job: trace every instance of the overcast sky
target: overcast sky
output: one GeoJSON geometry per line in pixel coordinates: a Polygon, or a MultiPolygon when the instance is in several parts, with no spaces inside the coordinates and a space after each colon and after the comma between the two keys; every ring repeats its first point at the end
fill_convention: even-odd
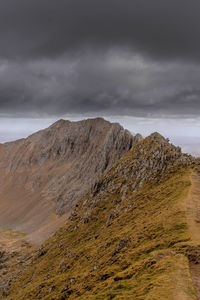
{"type": "Polygon", "coordinates": [[[115,121],[119,120],[127,125],[129,129],[147,133],[151,130],[161,129],[161,133],[175,136],[200,136],[199,126],[200,106],[200,1],[192,0],[76,0],[0,0],[0,141],[21,137],[38,128],[42,128],[50,122],[66,115],[70,119],[80,119],[89,116],[104,116],[115,121]],[[37,124],[33,119],[37,117],[37,124]]]}

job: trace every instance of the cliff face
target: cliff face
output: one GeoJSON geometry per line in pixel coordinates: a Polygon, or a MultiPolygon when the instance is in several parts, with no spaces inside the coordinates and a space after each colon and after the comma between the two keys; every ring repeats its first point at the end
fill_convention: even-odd
{"type": "Polygon", "coordinates": [[[140,135],[133,137],[128,131],[123,129],[119,124],[112,124],[102,119],[98,118],[75,122],[60,120],[48,128],[32,135],[26,139],[0,145],[0,226],[12,228],[29,233],[42,228],[47,232],[50,223],[55,223],[54,230],[66,219],[67,215],[78,200],[82,198],[98,181],[104,171],[108,170],[118,159],[133,147],[135,143],[142,139],[140,135]]]}

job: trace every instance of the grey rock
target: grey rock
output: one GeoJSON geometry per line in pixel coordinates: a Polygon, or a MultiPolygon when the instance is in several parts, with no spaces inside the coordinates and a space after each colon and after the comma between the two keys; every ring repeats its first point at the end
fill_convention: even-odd
{"type": "Polygon", "coordinates": [[[13,177],[12,185],[24,187],[33,193],[39,190],[41,197],[56,202],[55,212],[60,215],[70,210],[76,204],[78,200],[91,191],[104,172],[109,170],[116,161],[117,161],[143,138],[138,134],[134,136],[117,123],[111,123],[99,118],[74,122],[59,120],[47,129],[40,131],[24,139],[14,142],[2,144],[0,150],[1,168],[5,169],[9,178],[13,177]]]}

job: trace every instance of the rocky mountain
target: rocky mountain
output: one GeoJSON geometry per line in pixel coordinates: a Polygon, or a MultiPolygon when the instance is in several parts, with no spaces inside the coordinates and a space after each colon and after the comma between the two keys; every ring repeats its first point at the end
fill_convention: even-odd
{"type": "Polygon", "coordinates": [[[9,270],[6,274],[10,274],[20,267],[20,273],[14,280],[10,277],[8,288],[3,291],[3,299],[61,299],[88,299],[173,300],[197,300],[200,296],[199,278],[200,272],[200,204],[200,187],[199,162],[191,156],[182,153],[180,148],[172,145],[157,132],[140,141],[119,159],[101,178],[93,187],[90,193],[86,195],[79,200],[67,223],[59,230],[37,250],[9,270]],[[24,271],[21,271],[24,264],[24,271]]]}
{"type": "Polygon", "coordinates": [[[9,228],[31,234],[29,238],[40,240],[44,239],[64,223],[73,206],[85,195],[86,195],[97,182],[104,172],[110,169],[112,165],[133,147],[142,138],[140,135],[132,136],[128,131],[123,129],[119,124],[113,124],[100,118],[95,119],[90,119],[78,122],[73,122],[62,120],[58,121],[48,128],[32,135],[25,139],[0,145],[0,228],[9,228]]]}

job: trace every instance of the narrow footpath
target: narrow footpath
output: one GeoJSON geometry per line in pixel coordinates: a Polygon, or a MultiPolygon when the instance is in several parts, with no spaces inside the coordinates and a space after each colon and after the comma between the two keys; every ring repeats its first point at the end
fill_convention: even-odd
{"type": "MultiPolygon", "coordinates": [[[[192,184],[189,195],[188,195],[186,203],[186,212],[187,220],[189,227],[189,229],[192,239],[200,244],[200,173],[193,172],[191,175],[191,180],[192,184]]],[[[190,271],[193,282],[197,297],[198,300],[200,300],[200,263],[197,261],[191,261],[190,264],[190,271]]]]}

